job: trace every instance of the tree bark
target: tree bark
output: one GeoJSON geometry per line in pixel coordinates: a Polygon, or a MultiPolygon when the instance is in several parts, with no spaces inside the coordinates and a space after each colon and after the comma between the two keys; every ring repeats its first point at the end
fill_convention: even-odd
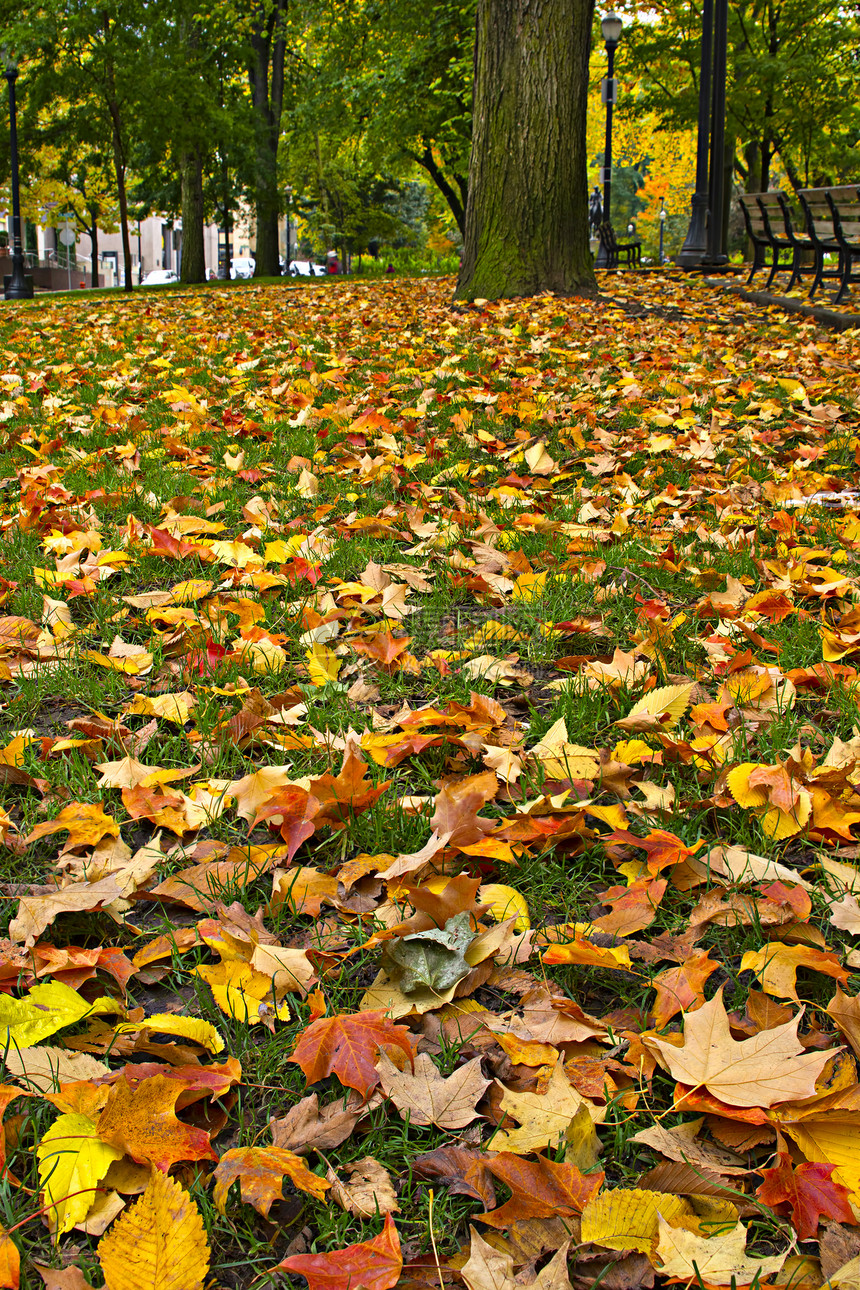
{"type": "Polygon", "coordinates": [[[204,224],[204,206],[202,176],[202,159],[196,151],[183,154],[180,162],[182,217],[182,252],[180,279],[183,283],[200,283],[205,281],[204,224]]]}
{"type": "Polygon", "coordinates": [[[278,187],[277,162],[284,88],[284,70],[286,45],[284,29],[288,0],[260,0],[255,9],[255,19],[251,37],[252,59],[249,69],[249,79],[257,130],[255,214],[256,230],[256,257],[255,276],[278,276],[280,272],[278,222],[280,207],[278,187]]]}
{"type": "Polygon", "coordinates": [[[588,240],[586,122],[589,53],[594,0],[479,0],[477,13],[473,131],[464,255],[456,292],[457,299],[525,296],[549,289],[563,295],[595,291],[595,282],[588,240]]]}

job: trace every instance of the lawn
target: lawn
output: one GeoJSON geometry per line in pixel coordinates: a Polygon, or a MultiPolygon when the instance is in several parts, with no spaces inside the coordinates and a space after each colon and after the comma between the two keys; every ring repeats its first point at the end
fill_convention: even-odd
{"type": "Polygon", "coordinates": [[[283,1284],[329,1290],[642,1287],[857,1284],[860,1202],[855,1055],[860,1054],[860,807],[857,331],[831,332],[678,274],[605,275],[598,301],[553,298],[452,307],[450,280],[361,280],[41,299],[0,313],[0,867],[5,1146],[0,1211],[0,1287],[20,1285],[148,1290],[283,1284]]]}

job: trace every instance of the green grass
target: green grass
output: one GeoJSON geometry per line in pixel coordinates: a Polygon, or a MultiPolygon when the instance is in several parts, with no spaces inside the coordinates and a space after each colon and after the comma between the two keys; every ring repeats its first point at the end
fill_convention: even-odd
{"type": "MultiPolygon", "coordinates": [[[[522,893],[535,930],[600,918],[605,890],[626,881],[617,864],[644,857],[634,846],[614,856],[609,835],[619,824],[640,837],[666,829],[687,846],[738,846],[801,871],[857,835],[773,839],[757,812],[734,803],[724,775],[737,762],[782,763],[799,744],[819,767],[834,739],[851,740],[858,719],[853,677],[770,704],[731,710],[729,731],[709,762],[689,713],[660,731],[628,732],[617,725],[643,696],[643,681],[587,684],[581,668],[635,652],[654,685],[696,684],[695,705],[719,702],[735,651],[753,668],[804,669],[822,661],[821,628],[856,603],[856,541],[832,512],[784,508],[767,490],[799,479],[806,495],[834,476],[853,487],[858,419],[849,377],[857,340],[822,336],[687,283],[654,274],[635,280],[613,276],[604,302],[544,300],[453,312],[445,284],[265,281],[43,298],[0,316],[3,370],[22,374],[21,391],[0,402],[0,516],[3,552],[0,613],[45,626],[44,594],[67,603],[74,630],[57,654],[0,684],[3,729],[35,732],[19,763],[40,785],[0,784],[0,806],[21,839],[69,802],[103,804],[133,851],[153,839],[153,823],[131,817],[119,790],[100,787],[98,765],[120,755],[106,744],[62,750],[71,720],[102,714],[140,734],[150,718],[127,714],[134,697],[192,690],[196,705],[184,725],[159,718],[139,760],[164,769],[193,769],[176,787],[236,781],[261,766],[287,766],[291,780],[337,774],[343,756],[324,739],[396,731],[407,709],[469,703],[473,690],[500,703],[506,715],[491,738],[433,720],[423,730],[439,740],[388,768],[367,757],[369,782],[390,787],[343,830],[318,829],[293,860],[331,878],[353,857],[410,854],[427,842],[433,799],[444,780],[483,772],[484,743],[510,745],[525,763],[520,777],[481,810],[503,828],[516,819],[559,824],[519,846],[514,864],[461,854],[454,866],[522,893]],[[239,747],[224,730],[252,687],[271,703],[307,707],[294,727],[310,746],[282,749],[257,737],[239,747]],[[530,751],[561,719],[570,742],[613,765],[602,775],[558,781],[530,751]],[[796,609],[780,623],[712,608],[729,575],[750,592],[791,585],[796,609]],[[308,629],[326,617],[336,622],[337,682],[315,686],[307,672],[308,629]],[[396,582],[423,575],[429,589],[407,591],[401,619],[351,586],[387,564],[396,582]],[[214,584],[180,620],[125,600],[199,579],[214,584]],[[789,566],[799,547],[817,570],[831,564],[851,580],[840,597],[823,601],[789,566]],[[784,375],[806,382],[812,403],[841,408],[835,430],[824,437],[778,381],[784,375]],[[117,636],[152,653],[152,669],[138,677],[98,665],[117,636]],[[380,666],[362,650],[380,632],[409,637],[407,668],[380,666]],[[152,548],[148,534],[180,518],[199,547],[175,558],[152,548]],[[208,542],[245,543],[258,570],[285,578],[261,588],[208,542]],[[524,669],[533,679],[472,677],[463,664],[486,653],[524,669]],[[242,633],[270,635],[280,664],[269,669],[235,653],[242,633]],[[98,532],[71,584],[62,581],[76,533],[98,532]],[[267,543],[308,536],[310,552],[262,563],[267,543]],[[651,752],[618,778],[618,746],[638,738],[651,752]],[[550,475],[533,474],[526,454],[538,439],[556,464],[550,475]],[[512,585],[524,574],[547,575],[537,594],[515,598],[512,585]],[[613,298],[622,296],[664,312],[633,321],[613,298]],[[194,654],[210,642],[232,655],[201,669],[194,654]],[[647,804],[653,786],[675,792],[662,811],[647,804]],[[348,694],[357,681],[374,689],[366,700],[348,694]],[[292,462],[309,461],[313,489],[292,462]],[[824,448],[804,467],[803,448],[824,448]]],[[[194,968],[218,957],[199,945],[130,980],[127,1007],[187,1013],[216,1025],[243,1075],[215,1149],[268,1144],[268,1123],[306,1094],[304,1075],[288,1056],[311,1016],[309,1002],[290,995],[290,1019],[269,1029],[224,1014],[194,968]]],[[[325,1253],[378,1234],[379,1217],[359,1218],[285,1187],[267,1223],[232,1190],[224,1215],[213,1206],[209,1164],[176,1170],[202,1214],[219,1285],[273,1284],[271,1270],[302,1231],[307,1248],[325,1253]]],[[[211,898],[256,913],[281,944],[314,948],[327,1014],[355,1013],[379,966],[381,945],[366,942],[394,919],[382,882],[362,879],[365,906],[310,914],[290,900],[270,909],[271,877],[213,880],[211,898]]],[[[398,1229],[412,1256],[430,1257],[430,1187],[413,1172],[415,1156],[459,1142],[461,1135],[411,1124],[383,1102],[342,1146],[307,1160],[319,1175],[372,1155],[398,1182],[398,1229]]],[[[672,960],[633,956],[631,970],[544,964],[536,954],[521,967],[595,1016],[623,1015],[631,1034],[652,1024],[653,980],[672,960]]],[[[632,1109],[627,1084],[609,1099],[600,1133],[608,1186],[631,1186],[659,1157],[630,1139],[649,1123],[674,1124],[673,1083],[659,1068],[632,1109]]],[[[63,914],[43,935],[54,946],[121,946],[129,956],[155,936],[207,917],[180,905],[136,900],[124,925],[103,912],[63,914]]],[[[699,943],[719,965],[704,990],[741,1014],[754,981],[741,959],[780,932],[755,914],[748,926],[708,926],[699,943]]],[[[0,1181],[0,1225],[12,1227],[38,1206],[34,1147],[56,1112],[38,1100],[13,1103],[8,1165],[32,1195],[0,1181]]],[[[264,823],[250,829],[231,807],[196,832],[163,833],[159,881],[181,872],[201,840],[243,848],[277,839],[264,823]]],[[[7,932],[20,883],[51,883],[64,833],[0,851],[0,927],[7,932]]],[[[500,1079],[534,1080],[477,1037],[454,1039],[436,1010],[424,1033],[444,1075],[477,1052],[500,1079]]],[[[695,906],[718,882],[681,886],[671,881],[650,923],[626,938],[634,945],[683,934],[695,906]]],[[[477,1202],[435,1186],[431,1221],[442,1260],[462,1252],[477,1202]]],[[[38,1220],[17,1228],[25,1288],[37,1285],[32,1258],[61,1263],[38,1220]]],[[[809,1022],[827,1028],[832,979],[800,971],[809,1022]]],[[[810,927],[840,956],[853,948],[817,888],[810,927]]],[[[496,1013],[518,1004],[506,984],[475,987],[474,1001],[496,1013]]],[[[95,1239],[73,1231],[78,1267],[98,1285],[95,1239]]],[[[344,1095],[333,1076],[313,1088],[324,1104],[344,1095]]],[[[465,1139],[492,1145],[490,1118],[465,1139]]],[[[751,1169],[767,1162],[768,1146],[750,1153],[751,1169]]],[[[90,989],[118,993],[104,974],[90,989]]],[[[622,1062],[629,1036],[613,1032],[622,1062]]]]}

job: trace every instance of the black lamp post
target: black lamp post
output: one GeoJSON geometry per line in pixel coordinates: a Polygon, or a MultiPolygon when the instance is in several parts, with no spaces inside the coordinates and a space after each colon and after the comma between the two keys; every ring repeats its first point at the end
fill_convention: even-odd
{"type": "Polygon", "coordinates": [[[725,136],[728,0],[715,0],[703,1],[701,42],[695,191],[691,200],[691,218],[684,244],[677,260],[682,268],[695,268],[705,263],[718,265],[726,262],[723,225],[724,181],[723,175],[725,136]]]}
{"type": "Polygon", "coordinates": [[[286,200],[286,274],[290,275],[291,255],[291,199],[293,190],[292,186],[288,185],[285,190],[286,200]]]}
{"type": "MultiPolygon", "coordinates": [[[[613,107],[617,99],[617,83],[614,77],[614,57],[620,38],[623,24],[621,18],[612,11],[601,20],[601,29],[607,53],[607,76],[602,83],[602,96],[606,109],[606,123],[603,176],[603,219],[606,224],[611,224],[611,178],[612,156],[612,125],[613,107]]],[[[605,247],[601,239],[596,262],[597,267],[605,266],[607,259],[605,247]]]]}
{"type": "Polygon", "coordinates": [[[7,54],[5,59],[6,63],[5,74],[8,83],[10,120],[10,146],[13,222],[13,241],[12,274],[4,276],[4,295],[6,299],[28,299],[33,297],[32,279],[28,281],[24,271],[24,258],[21,237],[19,174],[15,86],[18,75],[18,68],[13,58],[7,54]]]}

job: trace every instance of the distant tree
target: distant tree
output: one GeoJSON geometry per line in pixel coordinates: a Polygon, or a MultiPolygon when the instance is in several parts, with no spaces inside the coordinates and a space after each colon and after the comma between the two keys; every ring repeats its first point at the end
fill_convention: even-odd
{"type": "MultiPolygon", "coordinates": [[[[777,161],[794,188],[851,179],[860,163],[860,105],[856,91],[858,28],[857,10],[836,0],[734,0],[729,11],[727,122],[730,164],[749,192],[769,188],[777,161]]],[[[619,50],[619,74],[636,82],[637,94],[619,109],[639,115],[656,114],[664,127],[673,130],[693,125],[696,121],[701,20],[700,4],[679,0],[652,0],[647,21],[635,21],[625,31],[619,50]]]]}
{"type": "Polygon", "coordinates": [[[254,115],[256,168],[254,178],[256,241],[256,276],[278,276],[280,272],[278,219],[282,206],[278,182],[278,156],[284,100],[284,76],[287,42],[287,0],[256,0],[250,6],[248,35],[250,51],[248,73],[254,115]]]}
{"type": "Polygon", "coordinates": [[[70,106],[69,122],[74,122],[78,140],[111,158],[122,237],[126,290],[133,289],[127,179],[133,132],[143,115],[143,105],[147,100],[147,59],[141,55],[141,32],[146,30],[145,0],[99,0],[97,7],[80,0],[20,0],[20,4],[4,0],[0,12],[10,44],[27,58],[29,86],[33,105],[48,105],[56,97],[70,106]]]}

